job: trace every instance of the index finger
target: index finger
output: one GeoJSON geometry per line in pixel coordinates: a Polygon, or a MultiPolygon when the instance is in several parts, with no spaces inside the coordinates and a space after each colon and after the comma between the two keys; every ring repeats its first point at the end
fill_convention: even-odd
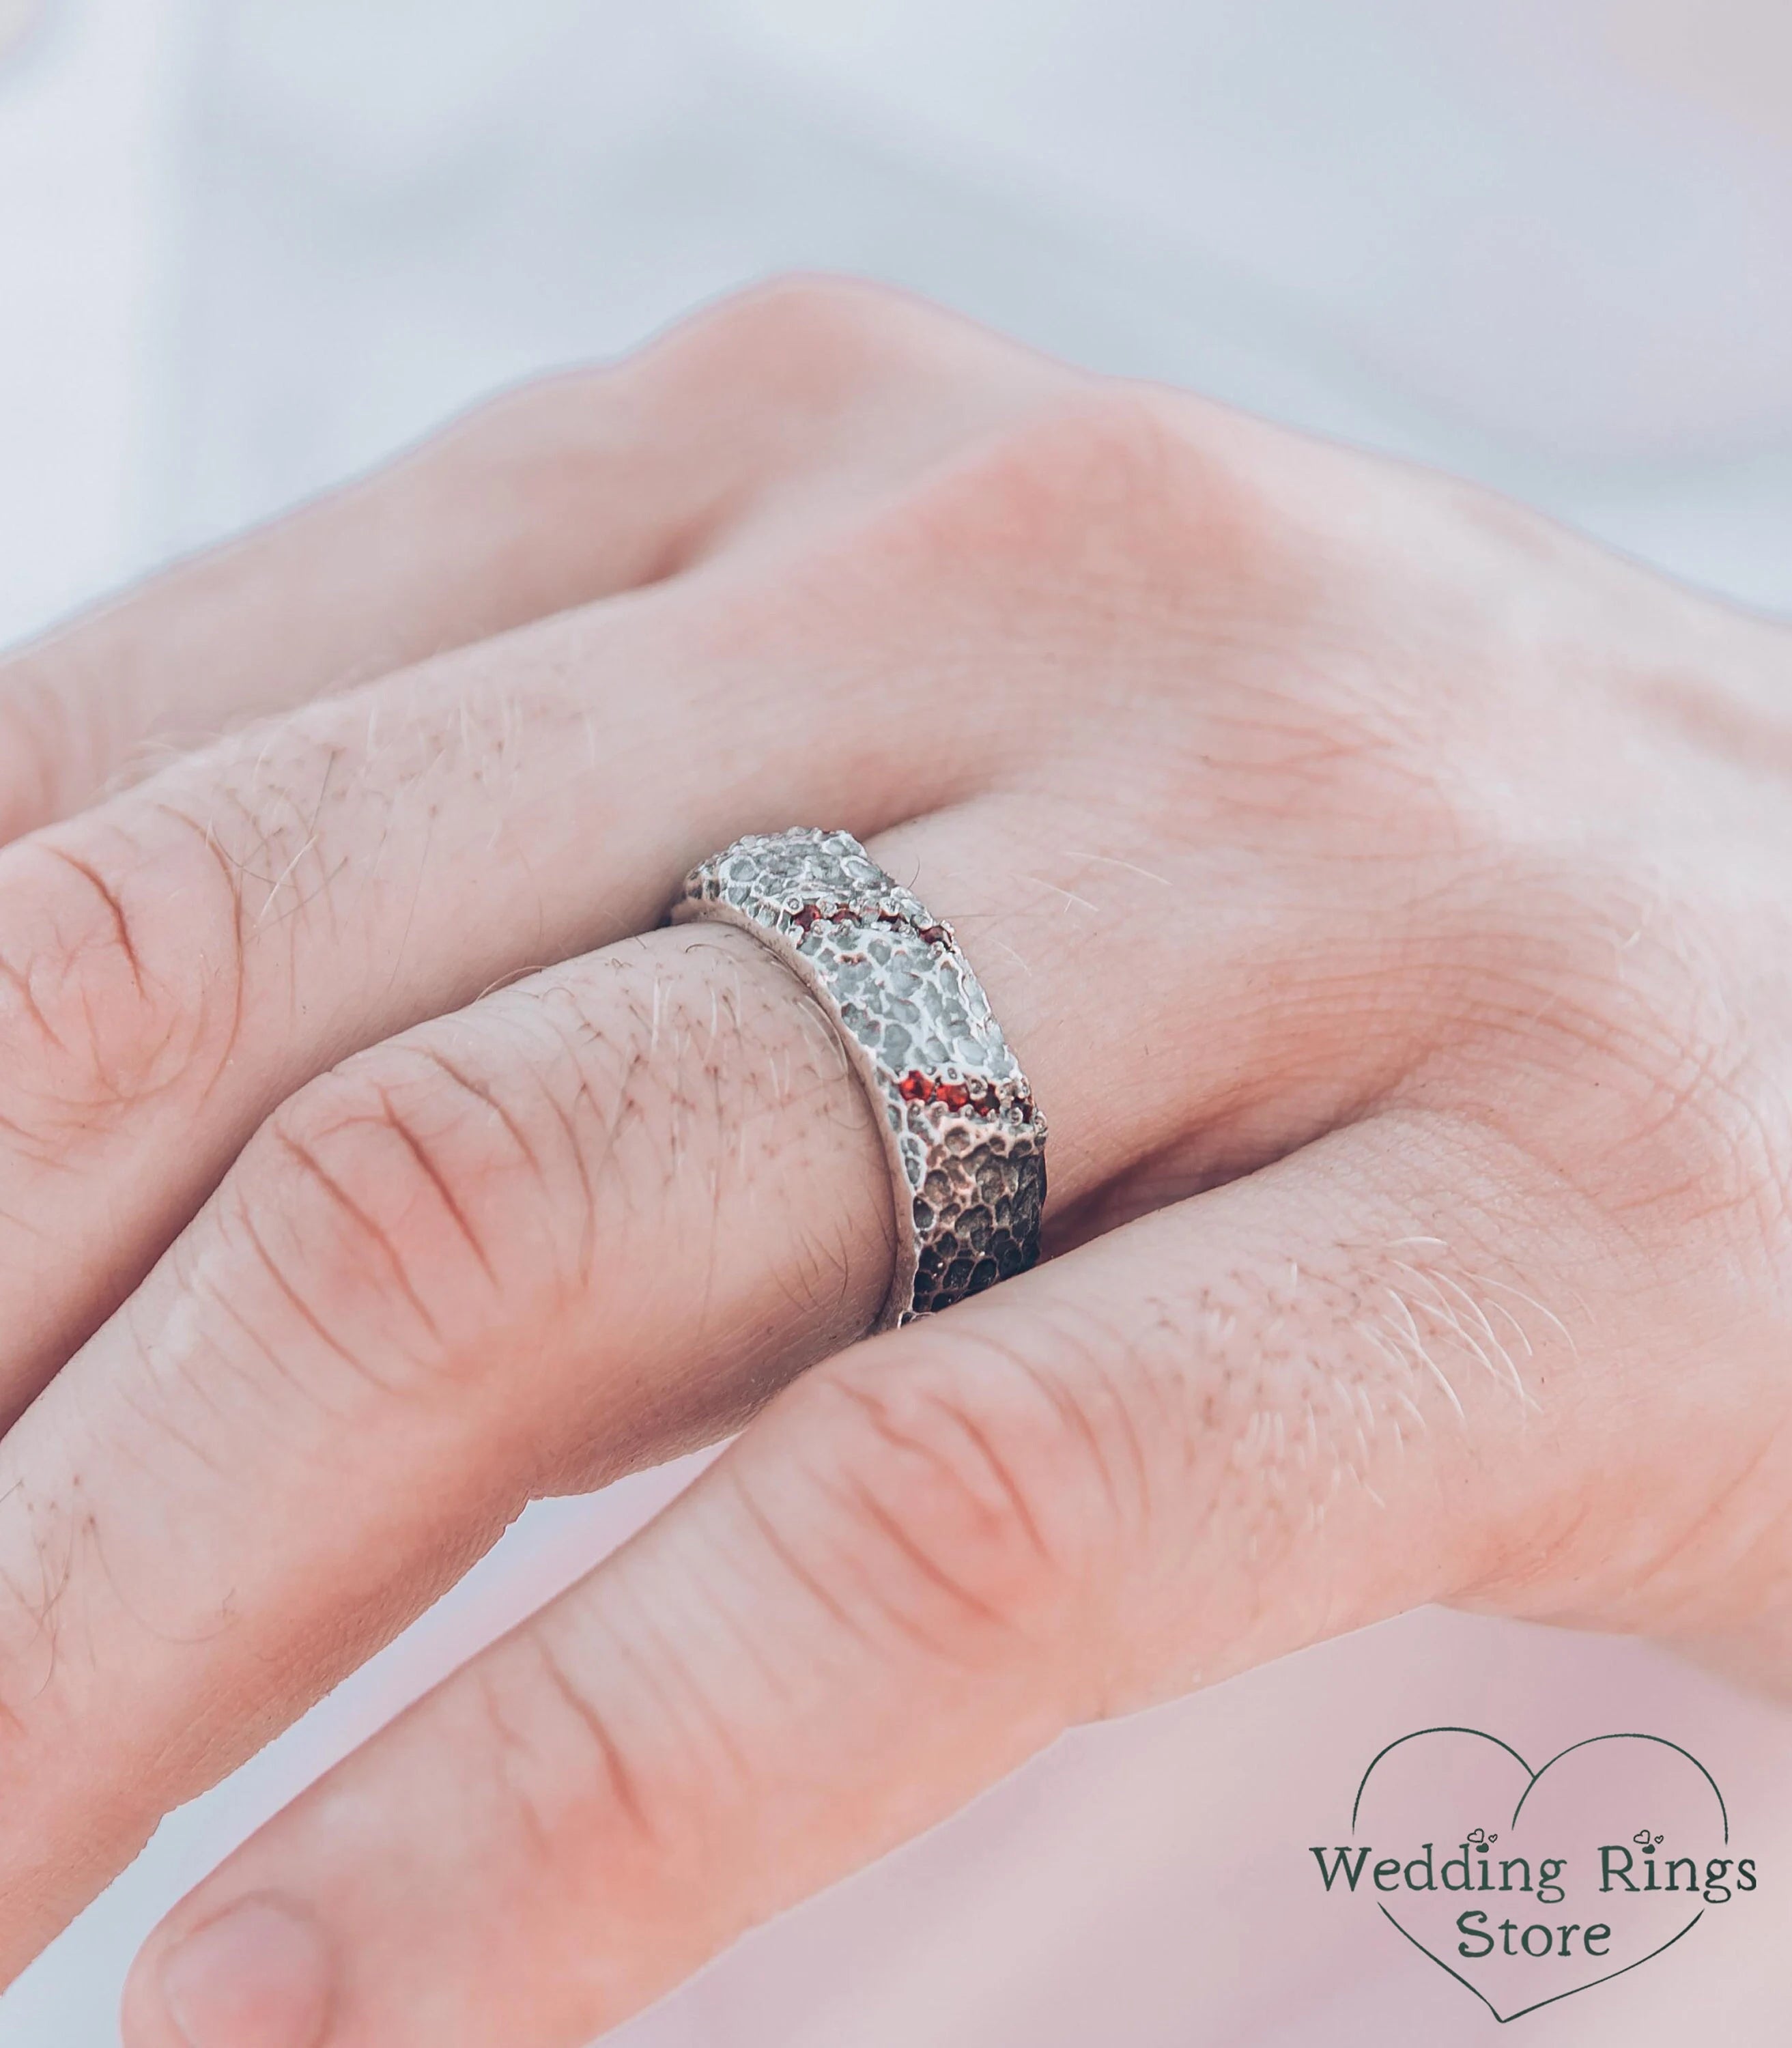
{"type": "Polygon", "coordinates": [[[232,727],[633,584],[663,565],[688,468],[642,464],[639,420],[619,380],[592,374],[557,387],[533,387],[487,405],[367,478],[192,560],[186,560],[0,660],[0,840],[11,838],[85,806],[130,766],[232,727]]]}

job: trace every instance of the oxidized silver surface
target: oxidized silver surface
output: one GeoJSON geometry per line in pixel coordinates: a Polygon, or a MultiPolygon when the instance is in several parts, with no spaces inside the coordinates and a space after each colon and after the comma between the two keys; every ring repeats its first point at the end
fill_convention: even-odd
{"type": "Polygon", "coordinates": [[[898,1245],[896,1271],[875,1328],[882,1329],[941,1309],[1034,1264],[1045,1187],[1045,1123],[952,932],[878,866],[850,833],[804,828],[741,839],[692,871],[672,912],[673,921],[717,920],[746,929],[793,968],[836,1023],[846,1051],[879,1110],[895,1181],[898,1245]]]}

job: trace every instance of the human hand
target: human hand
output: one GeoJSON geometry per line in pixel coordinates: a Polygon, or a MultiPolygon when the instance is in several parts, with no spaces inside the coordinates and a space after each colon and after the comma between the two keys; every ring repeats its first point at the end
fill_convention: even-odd
{"type": "Polygon", "coordinates": [[[0,860],[0,1398],[14,1423],[0,1448],[0,1961],[14,1971],[187,1799],[263,1742],[438,1593],[533,1495],[588,1485],[748,1422],[741,1439],[625,1551],[425,1699],[233,1856],[155,1936],[126,1997],[132,2048],[558,2047],[623,2019],[747,1927],[930,1823],[1058,1734],[1426,1600],[1693,1640],[1777,1671],[1785,1658],[1792,818],[1787,640],[1457,483],[1313,444],[1179,395],[1080,376],[921,308],[857,287],[797,285],[723,306],[617,370],[557,379],[495,404],[382,476],[165,580],[0,670],[8,836],[0,860]],[[739,933],[655,926],[686,867],[743,831],[844,825],[957,930],[1052,1123],[1049,1263],[946,1314],[859,1345],[889,1276],[891,1194],[871,1109],[785,967],[739,933]],[[167,738],[254,713],[247,729],[182,754],[167,738]],[[107,780],[159,734],[165,758],[108,796],[107,780]]]}

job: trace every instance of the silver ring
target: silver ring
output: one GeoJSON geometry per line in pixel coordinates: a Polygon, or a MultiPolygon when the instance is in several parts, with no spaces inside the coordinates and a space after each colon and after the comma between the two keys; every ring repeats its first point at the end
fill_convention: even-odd
{"type": "Polygon", "coordinates": [[[1045,1122],[952,931],[878,866],[850,833],[801,828],[774,835],[745,836],[692,870],[671,913],[673,922],[708,919],[737,925],[767,945],[799,976],[835,1023],[845,1053],[880,1113],[896,1193],[898,1255],[876,1330],[932,1313],[1034,1264],[1045,1189],[1045,1122]]]}

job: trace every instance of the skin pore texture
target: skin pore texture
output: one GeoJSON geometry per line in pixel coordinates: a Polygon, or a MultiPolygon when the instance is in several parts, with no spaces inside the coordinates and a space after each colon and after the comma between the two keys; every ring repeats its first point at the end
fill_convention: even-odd
{"type": "Polygon", "coordinates": [[[1667,1638],[1779,1684],[1788,1670],[1788,1193],[1792,1191],[1792,642],[1463,484],[1301,439],[1173,391],[1094,379],[892,294],[797,281],[723,304],[619,367],[556,378],[489,405],[381,475],[165,576],[0,665],[0,1970],[14,1974],[133,1856],[162,1815],[250,1755],[450,1584],[528,1502],[741,1431],[691,1490],[623,1551],[424,1700],[252,1838],[151,1939],[126,1996],[130,2048],[572,2048],[659,1995],[741,1931],[928,1825],[1078,1721],[1125,1712],[1425,1601],[1667,1638]],[[773,956],[739,933],[660,924],[685,869],[736,835],[804,823],[845,828],[957,933],[1052,1124],[1047,1261],[937,1318],[863,1342],[890,1271],[891,1199],[876,1128],[827,1023],[773,956]]]}

